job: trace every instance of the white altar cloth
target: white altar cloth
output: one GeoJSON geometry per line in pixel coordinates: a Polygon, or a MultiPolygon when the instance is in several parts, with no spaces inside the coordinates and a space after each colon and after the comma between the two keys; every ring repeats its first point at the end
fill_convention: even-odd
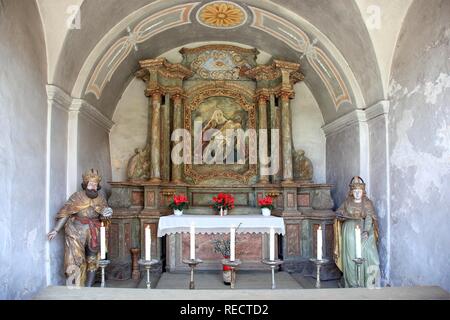
{"type": "Polygon", "coordinates": [[[183,233],[189,233],[191,224],[194,224],[196,234],[208,234],[229,233],[231,227],[240,227],[235,231],[238,233],[269,233],[272,226],[274,229],[275,233],[283,235],[285,234],[285,227],[283,218],[271,216],[267,217],[260,215],[229,215],[225,216],[211,215],[185,215],[179,216],[172,215],[170,216],[160,217],[158,228],[158,238],[168,234],[183,233]]]}

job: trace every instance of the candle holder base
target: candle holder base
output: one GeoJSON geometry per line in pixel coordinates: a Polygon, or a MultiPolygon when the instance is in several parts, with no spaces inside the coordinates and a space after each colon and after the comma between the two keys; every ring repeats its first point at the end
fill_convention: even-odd
{"type": "Polygon", "coordinates": [[[281,260],[272,260],[264,259],[263,258],[262,263],[271,267],[272,282],[271,289],[276,289],[275,276],[275,268],[283,264],[285,262],[281,260]]]}
{"type": "Polygon", "coordinates": [[[222,262],[223,265],[229,267],[231,272],[231,279],[230,288],[233,289],[235,288],[236,276],[236,270],[235,270],[240,264],[241,266],[241,261],[238,259],[232,261],[228,259],[223,259],[222,262]]]}
{"type": "Polygon", "coordinates": [[[364,286],[361,283],[361,276],[360,272],[361,266],[366,260],[365,258],[356,258],[351,260],[354,261],[356,265],[357,271],[357,287],[360,288],[364,286]]]}
{"type": "Polygon", "coordinates": [[[190,269],[190,278],[189,289],[195,289],[194,271],[198,264],[202,263],[203,261],[199,259],[185,259],[184,258],[183,263],[189,265],[190,269]]]}
{"type": "Polygon", "coordinates": [[[105,268],[110,264],[110,260],[100,260],[99,259],[98,264],[101,269],[101,286],[103,289],[106,285],[105,276],[105,268]]]}
{"type": "Polygon", "coordinates": [[[309,260],[314,263],[316,266],[316,288],[319,289],[321,288],[320,271],[322,265],[326,264],[330,261],[327,259],[322,259],[320,260],[312,258],[309,260]]]}
{"type": "Polygon", "coordinates": [[[146,285],[147,289],[151,289],[150,271],[153,266],[159,263],[159,260],[154,259],[150,260],[139,259],[138,264],[144,266],[146,270],[146,285]]]}

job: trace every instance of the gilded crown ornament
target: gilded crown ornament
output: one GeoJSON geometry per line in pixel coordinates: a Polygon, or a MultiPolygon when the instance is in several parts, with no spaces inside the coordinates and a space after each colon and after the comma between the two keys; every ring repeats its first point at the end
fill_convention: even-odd
{"type": "Polygon", "coordinates": [[[353,177],[349,185],[350,189],[352,190],[357,189],[361,189],[365,190],[365,184],[364,180],[360,177],[358,176],[354,176],[356,177],[353,177]]]}
{"type": "Polygon", "coordinates": [[[83,177],[83,182],[87,184],[88,182],[92,181],[97,183],[98,185],[101,181],[102,179],[103,178],[99,175],[98,170],[90,169],[85,172],[82,177],[83,177]]]}

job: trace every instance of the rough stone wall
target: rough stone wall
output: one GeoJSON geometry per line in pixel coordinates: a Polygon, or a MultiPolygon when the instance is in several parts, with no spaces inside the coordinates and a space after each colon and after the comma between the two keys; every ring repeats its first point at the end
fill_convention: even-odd
{"type": "Polygon", "coordinates": [[[392,104],[390,115],[391,195],[391,280],[394,285],[439,285],[450,291],[450,231],[450,129],[450,1],[440,0],[433,1],[417,0],[412,5],[405,20],[399,39],[392,69],[390,85],[390,97],[392,104]]]}
{"type": "Polygon", "coordinates": [[[355,124],[346,128],[341,131],[328,136],[326,142],[326,157],[327,179],[327,183],[333,184],[332,195],[336,208],[344,201],[348,193],[348,186],[352,176],[359,175],[360,169],[360,149],[359,132],[360,132],[358,124],[355,124]]]}
{"type": "Polygon", "coordinates": [[[46,284],[45,251],[46,242],[45,229],[46,215],[45,206],[46,174],[46,141],[47,99],[45,87],[46,81],[46,63],[45,42],[40,17],[34,1],[20,0],[8,0],[0,2],[0,151],[0,206],[2,211],[0,217],[0,299],[28,299],[46,284]]]}

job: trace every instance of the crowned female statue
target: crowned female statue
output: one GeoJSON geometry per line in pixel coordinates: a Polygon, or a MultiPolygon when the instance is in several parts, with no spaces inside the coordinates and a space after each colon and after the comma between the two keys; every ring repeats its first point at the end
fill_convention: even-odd
{"type": "Polygon", "coordinates": [[[361,177],[354,177],[351,181],[349,194],[347,198],[337,211],[337,215],[334,227],[335,243],[334,257],[337,266],[343,273],[343,278],[345,282],[345,287],[359,287],[358,281],[357,264],[352,260],[356,258],[356,233],[361,231],[361,255],[363,259],[363,263],[360,269],[360,276],[361,286],[366,287],[371,287],[380,286],[380,278],[379,257],[377,248],[378,236],[378,229],[377,220],[374,207],[372,202],[366,195],[365,184],[361,177]]]}

